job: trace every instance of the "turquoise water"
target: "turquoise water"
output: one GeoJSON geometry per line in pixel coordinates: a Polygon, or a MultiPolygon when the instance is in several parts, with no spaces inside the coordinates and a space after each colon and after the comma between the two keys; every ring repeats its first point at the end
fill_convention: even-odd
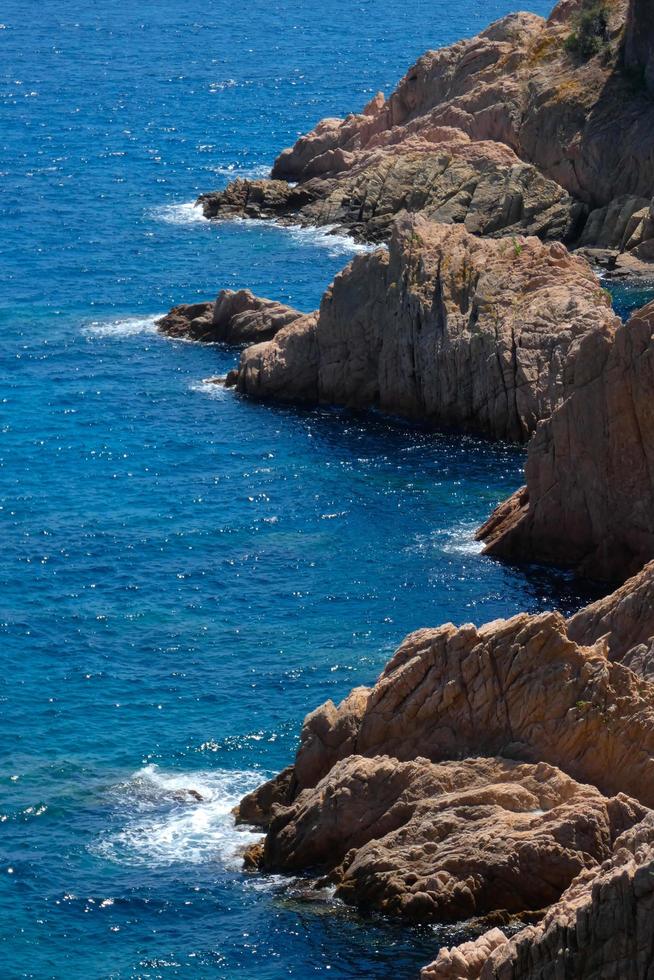
{"type": "Polygon", "coordinates": [[[379,919],[365,921],[328,901],[305,901],[300,883],[241,874],[238,853],[253,836],[235,829],[228,813],[241,794],[291,760],[304,713],[327,697],[340,698],[355,684],[372,682],[391,651],[409,630],[443,622],[483,621],[524,609],[575,608],[585,596],[564,576],[541,570],[511,569],[478,556],[471,531],[521,480],[522,452],[466,438],[432,435],[378,418],[257,406],[201,382],[235,363],[233,352],[166,341],[153,333],[152,318],[175,303],[241,285],[309,310],[354,250],[351,242],[317,233],[241,224],[210,226],[189,205],[198,192],[222,185],[230,175],[264,173],[279,149],[323,115],[344,113],[393,83],[422,50],[473,32],[512,6],[507,2],[374,2],[279,5],[134,2],[126,10],[108,2],[20,3],[4,4],[0,31],[1,343],[2,396],[0,458],[2,549],[0,592],[0,932],[3,977],[387,977],[408,978],[456,933],[443,929],[414,930],[379,919]]]}

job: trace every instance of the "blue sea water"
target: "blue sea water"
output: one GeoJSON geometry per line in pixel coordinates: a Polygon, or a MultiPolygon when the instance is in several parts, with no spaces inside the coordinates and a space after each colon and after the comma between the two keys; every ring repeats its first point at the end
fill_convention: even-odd
{"type": "MultiPolygon", "coordinates": [[[[242,874],[238,854],[253,834],[234,828],[229,811],[243,793],[292,759],[302,718],[309,708],[374,679],[393,648],[409,630],[450,620],[480,622],[524,609],[575,608],[586,596],[561,573],[507,567],[479,556],[471,531],[521,480],[522,452],[472,439],[429,434],[381,418],[255,405],[201,381],[233,365],[234,352],[163,340],[153,331],[153,317],[174,304],[240,285],[309,310],[355,249],[347,239],[253,224],[209,225],[190,206],[196,195],[237,175],[266,173],[277,151],[325,115],[343,114],[393,85],[420,52],[474,32],[512,7],[512,0],[413,0],[373,0],[247,4],[138,0],[131,4],[7,0],[0,30],[0,309],[2,558],[0,572],[0,974],[9,978],[298,977],[412,977],[455,932],[363,919],[328,900],[307,902],[298,883],[242,874]]],[[[545,14],[548,2],[531,0],[528,8],[545,14]]]]}

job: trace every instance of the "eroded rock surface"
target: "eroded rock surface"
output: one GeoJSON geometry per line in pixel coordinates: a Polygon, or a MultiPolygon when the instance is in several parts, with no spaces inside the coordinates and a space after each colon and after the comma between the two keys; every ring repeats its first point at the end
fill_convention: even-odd
{"type": "Polygon", "coordinates": [[[301,312],[278,302],[257,297],[248,289],[238,290],[222,290],[215,301],[181,305],[174,308],[165,316],[157,321],[159,331],[171,337],[211,343],[222,343],[238,346],[272,339],[282,328],[304,316],[301,312]]]}
{"type": "Polygon", "coordinates": [[[591,646],[604,636],[607,640],[609,658],[627,666],[636,673],[650,677],[654,671],[654,658],[651,654],[654,643],[654,562],[650,562],[639,573],[610,595],[584,608],[568,621],[568,635],[576,642],[591,646]]]}
{"type": "Polygon", "coordinates": [[[423,758],[403,763],[382,755],[371,759],[354,755],[336,764],[315,788],[303,791],[292,804],[273,818],[259,864],[263,869],[289,871],[311,868],[328,873],[339,897],[362,908],[372,908],[418,921],[456,921],[500,909],[513,913],[542,908],[556,900],[577,874],[610,856],[615,838],[645,814],[645,808],[624,796],[607,800],[594,788],[580,785],[550,765],[522,765],[503,759],[479,759],[433,765],[423,758]]]}
{"type": "Polygon", "coordinates": [[[618,580],[633,573],[654,557],[654,327],[654,302],[635,314],[613,334],[594,332],[583,339],[573,364],[568,397],[539,428],[529,447],[526,468],[526,486],[500,507],[478,534],[488,553],[514,560],[538,560],[571,566],[591,578],[618,580]]]}
{"type": "Polygon", "coordinates": [[[649,209],[654,185],[654,105],[647,89],[652,69],[651,11],[649,0],[613,0],[605,4],[606,21],[593,56],[582,56],[566,43],[577,28],[577,17],[585,0],[561,0],[547,20],[531,14],[515,14],[498,21],[476,37],[421,56],[387,100],[380,92],[361,112],[342,119],[325,119],[277,158],[270,181],[240,181],[200,199],[208,217],[250,216],[314,224],[337,224],[372,242],[389,236],[391,218],[401,210],[426,211],[435,221],[461,223],[477,235],[534,234],[544,239],[581,240],[588,245],[636,252],[641,258],[654,257],[654,226],[649,209]]]}
{"type": "Polygon", "coordinates": [[[243,353],[236,382],[239,391],[255,397],[314,403],[327,402],[358,408],[371,407],[436,425],[480,432],[494,437],[522,441],[563,401],[577,350],[588,334],[610,337],[619,322],[588,264],[557,243],[543,245],[537,238],[483,241],[460,227],[438,224],[419,217],[398,220],[388,249],[356,257],[325,293],[318,316],[299,318],[278,333],[272,342],[251,347],[243,353]]]}
{"type": "Polygon", "coordinates": [[[612,856],[599,866],[583,871],[537,925],[527,927],[509,939],[497,928],[475,941],[450,950],[442,949],[435,962],[421,971],[421,980],[541,980],[546,977],[576,980],[650,980],[654,967],[654,957],[652,925],[654,921],[654,816],[650,813],[642,821],[622,835],[615,843],[612,856]]]}
{"type": "Polygon", "coordinates": [[[653,620],[654,562],[618,590],[567,620],[557,613],[525,614],[479,627],[449,625],[412,634],[402,644],[372,688],[358,687],[338,706],[329,701],[306,716],[294,765],[244,799],[238,815],[267,829],[265,840],[249,850],[247,867],[273,871],[310,872],[350,904],[420,921],[458,921],[487,914],[520,916],[533,923],[510,937],[497,928],[454,949],[442,949],[422,980],[541,980],[545,977],[651,980],[654,903],[654,728],[654,686],[642,664],[642,648],[649,640],[653,620]]]}

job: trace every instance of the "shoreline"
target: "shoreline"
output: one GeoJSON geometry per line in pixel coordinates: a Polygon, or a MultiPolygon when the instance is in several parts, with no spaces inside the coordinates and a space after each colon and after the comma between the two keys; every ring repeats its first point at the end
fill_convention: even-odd
{"type": "MultiPolygon", "coordinates": [[[[579,979],[605,967],[606,954],[589,939],[575,947],[576,930],[602,927],[599,893],[616,906],[616,881],[626,881],[634,922],[644,901],[637,882],[654,867],[654,826],[650,743],[654,732],[652,635],[654,624],[654,502],[648,475],[654,423],[646,405],[654,380],[654,302],[623,322],[614,316],[589,261],[605,281],[654,284],[654,205],[642,193],[651,177],[646,153],[636,156],[647,122],[654,118],[646,97],[629,89],[622,56],[632,37],[635,8],[606,9],[601,52],[576,61],[568,42],[577,23],[569,5],[560,4],[547,22],[529,15],[508,16],[474,39],[422,56],[389,99],[378,93],[360,114],[323,122],[278,157],[269,179],[234,182],[197,200],[208,219],[269,220],[283,226],[325,228],[389,248],[355,257],[327,290],[318,311],[307,314],[286,308],[278,325],[269,312],[271,301],[222,292],[201,311],[178,306],[159,326],[203,339],[240,337],[241,363],[219,383],[262,401],[376,409],[528,445],[525,486],[497,508],[477,534],[486,554],[509,561],[550,563],[608,583],[633,579],[567,621],[555,613],[470,626],[420,630],[403,641],[373,688],[357,688],[339,705],[328,702],[307,715],[294,764],[240,802],[237,818],[266,832],[246,853],[245,867],[272,872],[319,870],[318,887],[330,882],[348,903],[417,921],[463,921],[475,916],[525,914],[534,922],[511,937],[495,928],[455,950],[442,949],[422,978],[531,980],[529,961],[549,965],[560,946],[579,979]],[[601,175],[594,170],[599,134],[585,118],[608,115],[629,98],[636,187],[628,191],[620,160],[607,146],[601,175]],[[537,128],[586,137],[570,171],[551,159],[537,128]],[[473,96],[494,86],[497,99],[514,100],[520,125],[499,111],[476,123],[473,96]],[[564,94],[533,121],[520,93],[534,84],[546,91],[552,76],[564,94]],[[589,833],[577,856],[574,841],[589,833]],[[528,153],[522,136],[533,126],[528,153]]],[[[629,960],[638,942],[635,925],[619,955],[629,960]]]]}

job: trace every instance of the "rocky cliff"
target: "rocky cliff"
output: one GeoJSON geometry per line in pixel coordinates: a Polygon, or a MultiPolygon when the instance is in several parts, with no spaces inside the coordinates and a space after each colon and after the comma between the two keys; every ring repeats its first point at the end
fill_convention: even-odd
{"type": "Polygon", "coordinates": [[[625,51],[624,55],[626,67],[634,73],[637,80],[641,77],[650,92],[654,92],[654,8],[649,0],[630,0],[625,41],[625,51]]]}
{"type": "Polygon", "coordinates": [[[360,114],[325,120],[277,158],[270,181],[236,181],[225,190],[201,197],[207,217],[253,216],[313,224],[337,224],[368,240],[379,241],[388,237],[393,216],[402,210],[423,211],[435,221],[461,223],[471,232],[488,236],[525,234],[630,252],[645,259],[654,256],[654,223],[650,211],[654,174],[654,105],[646,89],[653,35],[649,0],[603,0],[561,0],[547,20],[528,14],[514,14],[492,25],[479,36],[421,56],[388,99],[379,93],[360,114]]]}
{"type": "Polygon", "coordinates": [[[389,249],[357,257],[333,282],[324,297],[317,318],[309,314],[279,331],[271,342],[250,347],[243,353],[235,382],[238,389],[252,397],[373,408],[436,425],[480,432],[503,440],[526,441],[540,419],[547,418],[565,397],[577,352],[586,336],[597,334],[608,342],[619,322],[586,261],[571,256],[561,244],[543,245],[538,239],[482,240],[460,227],[438,224],[419,216],[396,221],[389,249]]]}
{"type": "Polygon", "coordinates": [[[537,922],[509,938],[498,928],[454,950],[442,950],[423,978],[542,980],[542,976],[649,979],[654,885],[654,823],[649,807],[654,804],[654,686],[625,665],[654,627],[654,563],[615,593],[566,620],[554,613],[519,616],[479,628],[446,626],[408,636],[372,688],[358,688],[338,707],[330,701],[306,717],[294,766],[241,801],[238,818],[266,828],[266,838],[248,853],[248,866],[275,871],[311,870],[319,884],[332,883],[345,902],[420,921],[455,921],[488,913],[536,916],[537,922]]]}
{"type": "Polygon", "coordinates": [[[600,865],[581,873],[537,925],[528,927],[509,938],[497,927],[475,941],[452,949],[442,949],[436,961],[421,972],[421,980],[542,980],[550,977],[564,980],[650,980],[654,970],[654,952],[652,948],[652,923],[654,919],[654,814],[649,813],[644,820],[626,832],[615,842],[612,856],[600,865]]]}
{"type": "Polygon", "coordinates": [[[574,365],[568,397],[538,429],[528,449],[525,487],[502,505],[478,533],[488,553],[515,560],[539,560],[572,566],[589,577],[618,580],[638,569],[654,556],[654,418],[651,393],[654,388],[654,302],[638,312],[613,335],[595,333],[582,340],[574,365]]]}

